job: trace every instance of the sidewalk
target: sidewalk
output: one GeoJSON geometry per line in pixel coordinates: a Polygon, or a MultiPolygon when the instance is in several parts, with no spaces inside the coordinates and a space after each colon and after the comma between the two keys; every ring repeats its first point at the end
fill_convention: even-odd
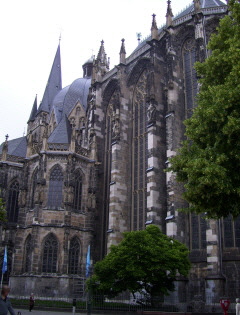
{"type": "MultiPolygon", "coordinates": [[[[17,315],[18,312],[21,312],[21,315],[59,315],[65,315],[63,314],[69,315],[73,315],[73,312],[67,311],[62,310],[64,311],[41,310],[37,310],[33,309],[32,312],[28,312],[30,311],[26,309],[20,309],[16,307],[14,308],[16,315],[17,315]]],[[[101,311],[97,312],[91,313],[91,315],[110,315],[127,314],[132,314],[130,311],[130,313],[126,311],[127,312],[109,311],[101,311]]],[[[87,311],[78,311],[74,313],[77,315],[86,315],[87,313],[87,311]]]]}
{"type": "MultiPolygon", "coordinates": [[[[64,314],[71,315],[69,314],[73,315],[73,313],[68,311],[58,311],[40,310],[32,310],[32,312],[30,312],[26,309],[22,309],[16,308],[14,309],[16,314],[20,311],[21,313],[21,315],[46,315],[44,314],[51,315],[59,315],[57,314],[64,315],[64,314]]],[[[77,312],[74,314],[87,314],[87,312],[83,312],[85,311],[81,312],[77,312]]],[[[90,314],[93,315],[100,315],[101,313],[96,314],[92,313],[90,314]]],[[[110,315],[112,314],[107,313],[110,315]]],[[[104,314],[103,312],[102,314],[104,314]]]]}

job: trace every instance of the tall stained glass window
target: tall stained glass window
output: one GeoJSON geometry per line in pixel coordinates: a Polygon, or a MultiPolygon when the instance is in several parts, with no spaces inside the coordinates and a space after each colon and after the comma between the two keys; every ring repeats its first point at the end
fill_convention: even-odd
{"type": "Polygon", "coordinates": [[[45,240],[44,244],[43,245],[43,259],[42,270],[43,272],[52,273],[56,273],[57,271],[57,262],[58,246],[58,242],[56,238],[53,234],[50,234],[45,240]]]}
{"type": "Polygon", "coordinates": [[[69,274],[78,274],[79,272],[79,267],[80,249],[80,245],[78,240],[76,237],[72,239],[70,243],[69,254],[69,274]]]}
{"type": "Polygon", "coordinates": [[[223,219],[223,231],[224,247],[228,248],[231,247],[240,247],[240,216],[238,216],[234,221],[232,217],[233,216],[228,216],[228,217],[223,219]]]}
{"type": "Polygon", "coordinates": [[[183,48],[183,61],[184,71],[185,93],[185,98],[187,114],[187,117],[190,117],[196,102],[197,87],[197,78],[196,71],[194,67],[194,63],[196,62],[196,52],[195,43],[194,39],[190,38],[185,41],[183,48]]]}
{"type": "Polygon", "coordinates": [[[50,174],[49,184],[48,201],[48,207],[52,209],[57,209],[61,207],[62,206],[63,192],[63,174],[61,169],[59,165],[56,165],[52,170],[50,174]]]}
{"type": "Polygon", "coordinates": [[[191,248],[192,250],[197,249],[206,249],[206,229],[207,225],[206,220],[200,215],[193,214],[189,215],[191,216],[191,248]]]}
{"type": "Polygon", "coordinates": [[[7,215],[8,221],[12,223],[16,223],[18,219],[19,205],[18,206],[19,188],[19,184],[17,180],[13,181],[15,182],[12,182],[9,188],[8,194],[7,211],[7,215]]]}
{"type": "Polygon", "coordinates": [[[147,74],[145,70],[141,75],[136,85],[134,93],[133,102],[133,135],[132,148],[133,152],[132,165],[132,194],[133,192],[132,201],[132,229],[135,230],[144,229],[146,220],[147,196],[147,182],[146,178],[147,160],[147,107],[146,102],[147,80],[147,74]]]}

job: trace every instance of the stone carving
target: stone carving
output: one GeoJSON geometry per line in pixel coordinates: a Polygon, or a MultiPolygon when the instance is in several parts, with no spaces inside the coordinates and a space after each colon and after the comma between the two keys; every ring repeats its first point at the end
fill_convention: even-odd
{"type": "Polygon", "coordinates": [[[115,139],[119,138],[120,134],[120,126],[119,117],[117,116],[115,116],[115,118],[113,122],[112,133],[113,139],[115,139]]]}
{"type": "Polygon", "coordinates": [[[154,100],[150,100],[149,104],[148,102],[147,117],[148,123],[152,123],[156,121],[156,106],[154,100]]]}
{"type": "Polygon", "coordinates": [[[20,208],[21,207],[25,207],[26,203],[26,190],[24,189],[20,189],[19,196],[18,200],[20,208]]]}

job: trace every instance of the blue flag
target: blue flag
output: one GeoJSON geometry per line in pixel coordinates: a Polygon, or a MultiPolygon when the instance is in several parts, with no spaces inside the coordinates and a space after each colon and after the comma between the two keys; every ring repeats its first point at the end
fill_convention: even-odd
{"type": "Polygon", "coordinates": [[[7,246],[5,246],[5,250],[4,255],[2,269],[2,274],[4,274],[7,270],[7,246]]]}
{"type": "Polygon", "coordinates": [[[88,245],[88,248],[86,262],[86,277],[87,279],[90,275],[90,267],[91,263],[90,258],[90,245],[88,245]]]}

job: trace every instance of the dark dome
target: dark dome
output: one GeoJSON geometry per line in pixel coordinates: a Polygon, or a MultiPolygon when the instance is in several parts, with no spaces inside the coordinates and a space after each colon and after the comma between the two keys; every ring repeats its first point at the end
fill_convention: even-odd
{"type": "Polygon", "coordinates": [[[77,79],[70,85],[61,90],[55,97],[53,103],[54,112],[58,123],[61,119],[63,114],[64,114],[68,115],[73,108],[76,104],[78,100],[85,110],[87,109],[87,100],[89,92],[89,88],[91,83],[91,78],[81,78],[77,79]]]}
{"type": "Polygon", "coordinates": [[[83,66],[87,64],[93,63],[94,59],[93,56],[87,60],[83,65],[83,66]]]}

